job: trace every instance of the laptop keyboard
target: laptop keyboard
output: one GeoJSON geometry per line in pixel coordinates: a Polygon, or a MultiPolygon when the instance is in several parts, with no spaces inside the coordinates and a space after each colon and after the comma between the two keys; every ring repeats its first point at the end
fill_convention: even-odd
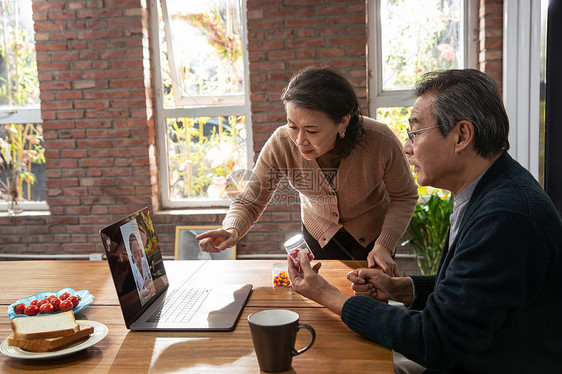
{"type": "Polygon", "coordinates": [[[166,301],[162,308],[149,318],[148,322],[189,322],[197,310],[211,290],[207,288],[187,288],[185,289],[179,289],[168,299],[166,301]]]}

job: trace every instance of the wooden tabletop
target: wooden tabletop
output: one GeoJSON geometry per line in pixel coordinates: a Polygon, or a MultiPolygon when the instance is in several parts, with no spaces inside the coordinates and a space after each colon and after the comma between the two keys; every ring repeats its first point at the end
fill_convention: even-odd
{"type": "MultiPolygon", "coordinates": [[[[77,314],[76,318],[100,322],[108,327],[109,333],[102,341],[87,349],[62,358],[47,360],[28,360],[11,358],[0,354],[0,373],[17,373],[31,370],[52,373],[118,373],[178,373],[260,373],[246,317],[256,311],[269,308],[288,308],[300,314],[300,322],[312,325],[316,331],[316,341],[308,351],[294,358],[291,373],[393,373],[392,352],[387,349],[360,337],[343,324],[339,316],[287,288],[272,288],[272,264],[277,261],[261,260],[239,260],[235,261],[166,261],[165,265],[171,284],[187,277],[191,283],[211,284],[224,283],[253,283],[253,291],[235,329],[229,332],[130,332],[125,326],[107,263],[103,261],[0,261],[0,279],[3,290],[0,296],[0,307],[5,311],[0,314],[0,341],[4,340],[11,332],[7,311],[8,305],[21,298],[43,291],[56,291],[67,286],[77,290],[89,290],[95,298],[92,304],[77,314]]],[[[335,261],[324,261],[320,273],[343,292],[351,296],[350,283],[344,278],[347,272],[365,264],[356,262],[335,261]]],[[[309,342],[309,332],[301,331],[297,336],[296,349],[301,348],[309,342]]]]}

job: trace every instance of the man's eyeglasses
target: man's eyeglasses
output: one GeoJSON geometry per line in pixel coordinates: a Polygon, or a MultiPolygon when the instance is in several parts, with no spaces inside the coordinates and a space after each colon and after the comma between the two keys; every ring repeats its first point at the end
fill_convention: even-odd
{"type": "Polygon", "coordinates": [[[414,144],[414,141],[418,133],[432,129],[440,127],[443,127],[443,125],[436,125],[438,126],[434,126],[417,130],[413,131],[406,129],[407,136],[410,141],[414,144]]]}

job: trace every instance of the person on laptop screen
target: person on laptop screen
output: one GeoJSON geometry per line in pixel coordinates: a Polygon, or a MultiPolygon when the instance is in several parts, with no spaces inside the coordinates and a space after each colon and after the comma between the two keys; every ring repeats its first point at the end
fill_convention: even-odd
{"type": "Polygon", "coordinates": [[[132,254],[132,261],[134,265],[132,264],[133,275],[135,280],[136,286],[143,303],[148,299],[155,294],[155,289],[147,260],[143,251],[139,245],[138,240],[134,234],[131,234],[129,238],[129,243],[132,254]]]}
{"type": "Polygon", "coordinates": [[[146,234],[142,232],[142,227],[138,226],[136,221],[131,221],[120,228],[125,239],[128,234],[127,240],[124,240],[137,290],[140,298],[141,305],[144,305],[156,292],[149,266],[144,250],[146,239],[146,234]]]}

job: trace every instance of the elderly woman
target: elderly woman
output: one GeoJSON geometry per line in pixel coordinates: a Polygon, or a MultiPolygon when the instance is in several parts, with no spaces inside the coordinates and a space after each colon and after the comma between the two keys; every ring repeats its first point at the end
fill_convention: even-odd
{"type": "Polygon", "coordinates": [[[340,72],[328,66],[310,66],[298,72],[283,90],[282,98],[287,116],[287,124],[278,128],[263,147],[253,171],[253,176],[243,191],[231,205],[220,229],[207,232],[197,237],[202,251],[217,252],[235,245],[250,229],[265,209],[279,182],[285,178],[300,195],[303,234],[316,259],[348,259],[367,260],[369,267],[379,266],[387,274],[400,275],[393,257],[396,248],[407,227],[418,199],[417,188],[399,140],[387,126],[361,115],[357,98],[352,86],[340,72]]]}

